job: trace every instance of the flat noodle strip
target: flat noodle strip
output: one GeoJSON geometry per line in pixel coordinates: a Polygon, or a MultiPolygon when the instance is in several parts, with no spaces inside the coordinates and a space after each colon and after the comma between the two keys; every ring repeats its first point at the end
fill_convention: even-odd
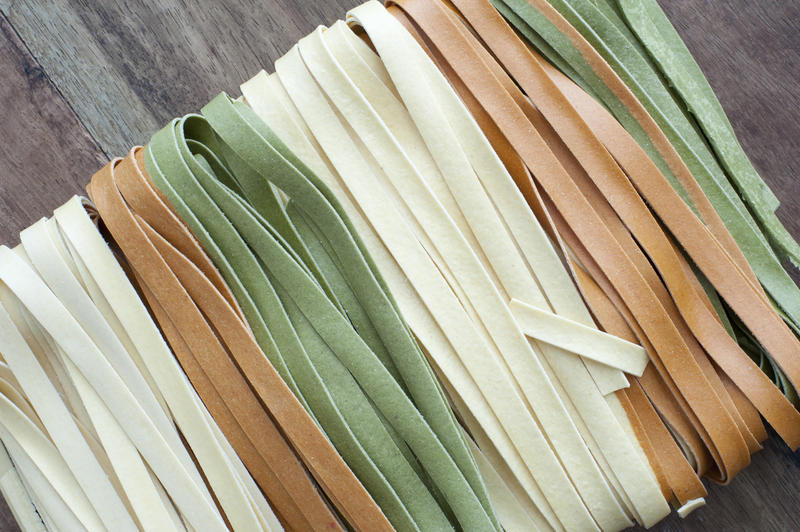
{"type": "MultiPolygon", "coordinates": [[[[676,389],[675,384],[668,374],[661,374],[652,363],[646,368],[639,381],[666,421],[669,428],[676,433],[676,438],[689,458],[697,472],[702,475],[709,471],[716,459],[713,455],[714,450],[708,448],[705,444],[704,430],[684,398],[676,389]]],[[[655,350],[630,311],[585,250],[575,252],[583,266],[592,273],[594,280],[602,286],[606,296],[613,300],[618,312],[626,316],[626,321],[640,342],[650,351],[655,350]]],[[[581,248],[574,242],[578,239],[573,236],[571,246],[574,251],[581,248]]]]}
{"type": "MultiPolygon", "coordinates": [[[[291,53],[276,63],[280,77],[271,77],[277,101],[283,100],[283,110],[287,113],[296,112],[283,87],[306,96],[298,109],[304,116],[297,115],[292,122],[300,138],[291,133],[293,128],[280,129],[276,127],[279,119],[279,108],[272,108],[256,90],[257,77],[248,82],[249,88],[242,87],[249,101],[274,129],[281,131],[294,151],[313,167],[332,189],[342,191],[337,195],[345,201],[352,192],[354,200],[359,202],[374,230],[361,218],[360,209],[346,202],[345,206],[390,286],[399,306],[417,337],[451,381],[458,383],[459,393],[468,398],[469,407],[484,427],[497,427],[490,431],[493,439],[505,458],[516,465],[515,474],[528,495],[546,506],[530,473],[517,457],[517,451],[485,402],[488,398],[500,421],[507,423],[510,436],[518,446],[520,454],[538,459],[540,452],[531,452],[531,430],[536,430],[532,419],[523,413],[526,409],[510,384],[503,381],[503,373],[494,358],[484,355],[490,349],[472,323],[428,256],[405,227],[405,223],[393,216],[387,201],[370,201],[368,189],[355,185],[352,179],[363,176],[362,186],[373,185],[368,169],[359,171],[355,165],[362,157],[344,142],[348,135],[346,131],[337,132],[332,126],[338,121],[335,115],[328,117],[324,107],[313,106],[314,83],[299,85],[302,71],[290,65],[291,53]],[[324,153],[310,144],[317,141],[324,148],[342,177],[335,177],[326,165],[324,153]],[[302,133],[303,116],[314,133],[302,133]],[[383,245],[372,232],[376,230],[387,247],[385,252],[383,245]],[[408,281],[413,282],[416,292],[409,290],[408,281]]],[[[555,518],[550,512],[549,519],[554,523],[555,518]]]]}
{"type": "MultiPolygon", "coordinates": [[[[649,394],[653,385],[657,385],[664,392],[659,396],[663,399],[669,397],[669,402],[658,402],[661,413],[669,418],[672,427],[683,427],[680,431],[682,437],[697,444],[692,446],[694,456],[698,461],[698,471],[704,473],[709,470],[708,453],[702,449],[703,445],[702,439],[707,439],[707,435],[669,375],[663,371],[663,367],[657,357],[652,357],[653,362],[659,369],[659,376],[652,367],[645,370],[642,382],[647,384],[649,394]]],[[[647,273],[650,286],[658,295],[659,299],[698,363],[705,361],[701,368],[714,389],[745,435],[749,436],[748,440],[757,446],[757,443],[747,431],[743,421],[713,367],[709,364],[696,340],[688,330],[672,300],[667,294],[665,287],[659,283],[655,273],[650,269],[643,269],[649,264],[638,248],[633,245],[628,235],[628,252],[639,259],[637,265],[641,273],[647,273]]],[[[630,317],[629,322],[637,334],[640,343],[652,351],[652,346],[622,300],[591,257],[558,214],[554,214],[560,232],[569,243],[571,249],[578,257],[583,266],[588,268],[597,282],[602,284],[606,293],[613,298],[618,309],[630,317]]],[[[622,223],[612,217],[603,219],[606,223],[611,222],[622,223]]]]}
{"type": "Polygon", "coordinates": [[[636,376],[640,376],[648,361],[647,355],[643,348],[635,344],[621,340],[616,337],[566,319],[518,300],[511,300],[511,309],[525,334],[531,337],[589,358],[594,358],[593,353],[599,352],[609,357],[599,359],[606,360],[620,357],[619,361],[611,365],[616,368],[623,369],[636,376]],[[575,333],[581,329],[587,340],[575,339],[575,333]]]}
{"type": "Polygon", "coordinates": [[[7,449],[3,448],[0,452],[0,491],[22,532],[46,532],[45,524],[37,512],[31,496],[21,477],[8,454],[7,449]]]}
{"type": "Polygon", "coordinates": [[[525,531],[541,530],[526,512],[525,508],[521,506],[514,493],[510,491],[501,475],[497,472],[468,435],[464,435],[470,443],[473,455],[484,479],[504,530],[508,532],[525,531]]]}
{"type": "MultiPolygon", "coordinates": [[[[572,127],[562,119],[569,107],[562,101],[555,104],[558,109],[548,113],[548,105],[538,96],[546,93],[541,84],[546,82],[544,72],[539,69],[532,54],[527,55],[521,42],[507,28],[504,42],[484,36],[503,62],[507,63],[528,94],[535,94],[534,102],[558,129],[561,123],[562,137],[584,146],[603,139],[605,147],[615,156],[639,190],[695,261],[744,320],[755,325],[754,330],[764,331],[763,345],[774,347],[776,359],[785,361],[783,367],[791,378],[793,365],[800,363],[800,343],[757,291],[749,291],[750,284],[702,223],[681,200],[643,151],[604,108],[550,67],[550,77],[561,77],[562,85],[571,85],[571,103],[580,102],[575,110],[588,120],[583,130],[572,127]],[[774,317],[768,326],[760,316],[774,317]],[[773,341],[779,331],[782,343],[773,341]],[[593,132],[599,132],[600,138],[593,138],[593,132]],[[721,268],[727,261],[728,269],[721,268]],[[750,299],[741,297],[750,293],[750,299]]],[[[800,416],[767,380],[747,355],[739,348],[722,327],[709,305],[697,299],[702,293],[691,287],[693,277],[687,269],[674,263],[675,251],[667,241],[658,242],[661,231],[653,219],[648,230],[644,226],[648,219],[647,208],[630,185],[610,158],[592,158],[592,152],[577,149],[573,151],[583,162],[584,166],[642,245],[648,249],[692,330],[715,361],[741,386],[793,449],[800,445],[800,416]],[[609,178],[616,175],[620,185],[611,184],[609,178]],[[671,267],[664,260],[674,262],[671,267]]],[[[488,17],[473,18],[495,38],[504,26],[498,19],[491,30],[487,27],[488,17]]],[[[573,124],[583,124],[580,118],[573,114],[573,124]]]]}
{"type": "MultiPolygon", "coordinates": [[[[479,499],[485,499],[485,491],[470,455],[462,457],[460,447],[466,445],[459,434],[457,443],[450,440],[445,432],[440,438],[395,381],[385,371],[350,325],[340,326],[345,316],[328,308],[328,300],[319,299],[316,290],[301,288],[306,281],[303,276],[294,276],[293,281],[281,280],[292,298],[317,332],[352,374],[379,411],[419,459],[421,465],[454,513],[459,522],[495,527],[492,508],[481,503],[479,499]]],[[[265,124],[246,106],[231,101],[223,93],[203,109],[215,129],[232,149],[265,179],[273,181],[304,209],[318,218],[321,230],[329,235],[330,240],[343,248],[339,256],[347,266],[343,271],[352,275],[370,265],[361,253],[348,254],[345,247],[355,248],[354,236],[343,234],[345,215],[338,212],[341,208],[327,189],[283,144],[265,124]],[[264,149],[275,156],[267,157],[260,155],[264,149]]],[[[390,296],[374,291],[380,286],[373,272],[369,278],[353,279],[352,286],[376,317],[398,319],[394,309],[384,306],[390,296]]],[[[291,274],[275,270],[276,277],[291,274]]],[[[437,431],[447,428],[440,424],[437,431]]],[[[435,396],[441,401],[441,391],[435,396]]],[[[406,360],[398,368],[411,362],[406,360]]],[[[403,324],[402,333],[408,334],[403,324]]]]}
{"type": "Polygon", "coordinates": [[[452,23],[440,5],[425,5],[412,1],[398,4],[405,9],[447,55],[451,64],[461,65],[461,76],[467,76],[467,84],[476,96],[492,109],[498,124],[529,166],[538,180],[570,222],[581,229],[577,234],[584,245],[593,252],[608,275],[615,280],[620,294],[630,307],[637,309],[644,329],[658,349],[658,353],[671,354],[663,360],[671,374],[677,376],[676,383],[681,391],[698,410],[698,415],[709,432],[709,444],[719,451],[721,479],[730,478],[749,461],[749,454],[739,431],[721,402],[712,400],[700,390],[707,389],[709,384],[675,328],[664,318],[655,318],[663,309],[654,294],[600,220],[593,219],[596,215],[560,165],[510,99],[488,72],[481,74],[480,57],[469,58],[471,54],[457,44],[462,38],[455,27],[447,27],[452,23]]]}
{"type": "MultiPolygon", "coordinates": [[[[114,173],[110,166],[95,176],[89,190],[109,229],[128,256],[134,269],[149,292],[151,305],[161,317],[162,325],[190,378],[205,399],[215,419],[231,420],[220,424],[263,489],[269,484],[269,464],[285,469],[281,476],[285,488],[296,494],[288,500],[273,489],[267,490],[288,507],[273,501],[281,517],[302,528],[315,521],[325,528],[337,523],[309,483],[303,480],[308,475],[296,466],[285,468],[297,459],[274,461],[274,454],[281,446],[291,453],[277,432],[269,445],[275,449],[270,451],[263,447],[263,426],[272,424],[260,404],[255,403],[244,412],[237,403],[231,404],[231,413],[239,419],[232,420],[209,389],[210,385],[224,391],[220,397],[227,402],[234,397],[240,402],[252,395],[251,386],[278,421],[322,485],[355,527],[372,530],[386,528],[385,519],[338,455],[266,360],[239,316],[205,276],[181,253],[157,233],[141,218],[134,218],[117,187],[115,176],[126,182],[129,191],[137,187],[146,193],[139,198],[159,199],[153,192],[145,192],[149,185],[132,153],[114,173]],[[225,336],[219,339],[208,328],[209,340],[196,336],[208,327],[200,311],[213,320],[215,330],[225,336]],[[247,376],[247,380],[226,360],[233,356],[247,376]],[[215,344],[222,348],[221,340],[229,347],[213,357],[210,351],[215,344]],[[201,307],[197,310],[183,286],[182,281],[201,307]],[[257,427],[262,436],[235,436],[241,430],[255,435],[257,427]],[[251,451],[253,445],[261,449],[251,451]]],[[[154,204],[151,213],[159,215],[159,223],[181,224],[166,206],[154,204]]],[[[181,229],[185,239],[194,240],[185,229],[181,229]]]]}

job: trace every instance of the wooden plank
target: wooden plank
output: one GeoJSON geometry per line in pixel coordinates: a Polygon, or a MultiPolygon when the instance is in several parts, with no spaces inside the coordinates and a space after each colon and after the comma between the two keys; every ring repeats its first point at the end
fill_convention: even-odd
{"type": "MultiPolygon", "coordinates": [[[[0,77],[0,125],[5,133],[0,148],[0,235],[4,242],[16,241],[17,232],[80,190],[107,154],[123,155],[132,144],[146,142],[151,134],[173,116],[196,110],[222,89],[235,93],[240,82],[271,63],[318,24],[333,22],[361,0],[235,0],[188,10],[184,2],[169,0],[142,2],[133,11],[122,2],[72,3],[41,0],[0,0],[0,6],[24,42],[1,20],[0,77]]],[[[795,236],[800,236],[800,187],[796,177],[800,172],[800,95],[795,89],[800,81],[800,38],[796,26],[800,16],[799,3],[782,0],[711,2],[707,0],[665,0],[662,4],[709,77],[755,165],[783,201],[779,214],[795,236]]],[[[655,528],[661,530],[800,530],[800,457],[773,438],[753,459],[753,464],[726,487],[710,485],[709,505],[682,521],[674,516],[655,528]]],[[[0,529],[4,531],[8,513],[0,511],[0,529]]]]}
{"type": "Polygon", "coordinates": [[[0,145],[0,243],[9,244],[17,242],[20,231],[64,202],[73,194],[80,193],[91,174],[105,163],[106,158],[43,71],[33,58],[6,19],[0,14],[0,71],[2,75],[0,83],[0,130],[2,134],[0,145]]]}
{"type": "Polygon", "coordinates": [[[187,9],[186,3],[175,0],[137,3],[133,11],[127,3],[117,1],[85,3],[53,2],[49,0],[0,1],[0,7],[51,78],[106,153],[122,155],[133,145],[146,142],[157,129],[177,114],[196,111],[222,89],[238,95],[238,85],[263,68],[268,68],[298,40],[320,24],[333,22],[360,1],[354,0],[299,1],[292,0],[207,3],[187,9]]]}

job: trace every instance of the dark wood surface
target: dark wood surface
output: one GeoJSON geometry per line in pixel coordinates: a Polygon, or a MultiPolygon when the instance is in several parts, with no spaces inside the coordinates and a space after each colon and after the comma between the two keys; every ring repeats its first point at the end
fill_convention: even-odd
{"type": "MultiPolygon", "coordinates": [[[[224,2],[184,2],[180,0],[151,0],[135,3],[109,0],[102,2],[31,0],[0,0],[0,243],[16,243],[18,232],[80,191],[91,176],[109,157],[123,155],[134,144],[146,142],[152,133],[172,117],[197,110],[221,89],[236,95],[240,83],[271,63],[318,24],[329,24],[360,0],[231,0],[224,2]]],[[[784,205],[777,212],[794,236],[800,235],[800,0],[661,0],[664,7],[714,86],[748,154],[784,205]]],[[[753,463],[728,486],[709,485],[708,505],[682,521],[674,515],[654,528],[659,530],[800,531],[800,457],[773,437],[753,459],[753,463]]],[[[17,530],[12,517],[4,504],[0,508],[0,530],[17,530]]]]}

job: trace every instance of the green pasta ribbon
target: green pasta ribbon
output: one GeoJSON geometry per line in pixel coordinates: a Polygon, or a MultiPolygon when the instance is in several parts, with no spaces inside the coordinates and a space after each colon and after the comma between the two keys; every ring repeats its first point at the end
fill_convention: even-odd
{"type": "Polygon", "coordinates": [[[221,94],[203,109],[204,116],[190,115],[174,121],[154,136],[146,150],[146,167],[153,181],[200,240],[231,287],[264,352],[313,416],[396,528],[402,530],[497,529],[496,520],[478,470],[453,415],[427,361],[399,313],[394,300],[339,203],[328,189],[246,105],[221,94]]]}
{"type": "MultiPolygon", "coordinates": [[[[788,258],[796,263],[798,246],[776,219],[773,211],[777,202],[758,176],[736,140],[731,128],[710,88],[696,65],[677,34],[653,0],[644,2],[621,0],[551,0],[550,4],[596,49],[646,109],[674,147],[714,207],[781,315],[796,333],[800,327],[800,290],[782,266],[780,258],[788,258]],[[719,162],[718,158],[736,184],[735,189],[719,162]],[[757,223],[742,198],[758,217],[757,223]],[[691,116],[681,106],[688,106],[691,116]],[[759,221],[767,232],[765,237],[759,221]]],[[[680,184],[640,124],[606,84],[568,37],[529,0],[490,0],[530,43],[579,85],[589,87],[595,98],[606,106],[644,150],[688,205],[697,211],[684,187],[680,184]]],[[[794,394],[790,387],[783,387],[789,397],[794,394]]],[[[779,385],[787,380],[775,377],[779,385]]]]}
{"type": "Polygon", "coordinates": [[[800,247],[788,233],[774,214],[780,202],[759,175],[744,152],[720,103],[692,55],[658,4],[653,0],[632,1],[628,0],[617,0],[619,7],[631,29],[645,47],[646,51],[673,87],[684,104],[697,121],[722,165],[744,199],[762,225],[778,253],[800,265],[800,247]]]}

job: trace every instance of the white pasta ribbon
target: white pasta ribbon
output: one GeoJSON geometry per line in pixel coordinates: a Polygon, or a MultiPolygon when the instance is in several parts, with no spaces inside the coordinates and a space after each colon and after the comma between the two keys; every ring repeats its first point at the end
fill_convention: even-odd
{"type": "Polygon", "coordinates": [[[521,523],[520,507],[534,508],[527,517],[544,529],[617,529],[664,514],[668,508],[630,428],[625,412],[612,392],[628,385],[621,370],[640,375],[647,360],[644,349],[598,331],[563,263],[485,137],[448,84],[413,38],[379,4],[372,2],[355,9],[348,15],[365,29],[378,55],[340,22],[307,37],[276,63],[276,75],[261,73],[241,87],[246,102],[336,192],[383,273],[409,325],[420,342],[485,456],[491,456],[495,492],[511,490],[521,506],[506,507],[502,513],[521,523]]]}
{"type": "Polygon", "coordinates": [[[511,310],[524,333],[530,337],[565,350],[603,363],[640,377],[649,360],[646,351],[640,346],[561,316],[513,298],[510,303],[511,310]]]}
{"type": "Polygon", "coordinates": [[[56,211],[53,218],[38,222],[23,232],[18,249],[0,248],[0,350],[6,363],[0,364],[0,432],[20,480],[45,527],[55,530],[227,530],[217,503],[234,530],[282,530],[281,524],[189,383],[129,280],[90,218],[81,199],[76,196],[56,211]]]}

